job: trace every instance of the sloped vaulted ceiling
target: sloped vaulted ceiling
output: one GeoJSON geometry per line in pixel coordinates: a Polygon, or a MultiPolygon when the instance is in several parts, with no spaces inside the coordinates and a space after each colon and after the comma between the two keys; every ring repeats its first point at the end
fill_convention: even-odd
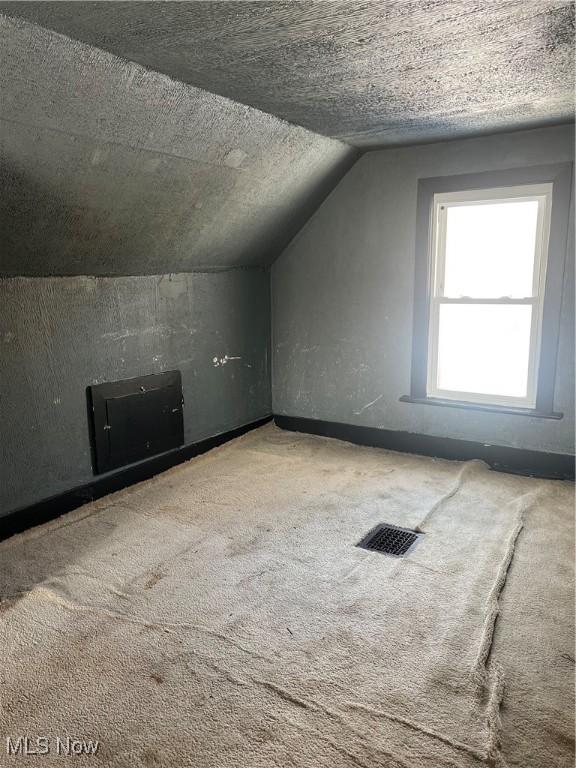
{"type": "Polygon", "coordinates": [[[244,105],[173,80],[168,77],[20,19],[0,16],[0,275],[112,275],[164,273],[270,263],[354,160],[354,151],[345,144],[316,134],[244,105]]]}
{"type": "Polygon", "coordinates": [[[186,2],[10,2],[0,4],[19,15],[192,84],[248,104],[325,135],[340,138],[359,146],[405,144],[541,125],[574,118],[574,3],[570,0],[195,0],[186,2]]]}
{"type": "Polygon", "coordinates": [[[574,119],[574,4],[569,0],[213,0],[186,2],[0,2],[0,76],[0,274],[140,274],[271,263],[355,159],[355,151],[341,141],[363,148],[429,141],[550,124],[574,119]]]}

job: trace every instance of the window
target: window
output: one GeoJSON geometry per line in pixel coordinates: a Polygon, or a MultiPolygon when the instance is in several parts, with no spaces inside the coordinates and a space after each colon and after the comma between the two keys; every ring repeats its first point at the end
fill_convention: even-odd
{"type": "Polygon", "coordinates": [[[552,184],[435,194],[431,246],[427,396],[473,402],[534,408],[536,404],[536,388],[542,327],[543,301],[548,245],[552,184]]]}
{"type": "Polygon", "coordinates": [[[562,415],[554,412],[554,392],[564,268],[567,247],[572,171],[572,163],[568,163],[419,180],[418,191],[411,385],[410,394],[399,398],[405,402],[494,411],[561,419],[562,415]]]}

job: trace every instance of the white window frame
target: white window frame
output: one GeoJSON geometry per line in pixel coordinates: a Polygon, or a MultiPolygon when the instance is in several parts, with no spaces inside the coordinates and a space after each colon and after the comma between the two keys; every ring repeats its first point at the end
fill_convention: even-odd
{"type": "Polygon", "coordinates": [[[471,403],[524,408],[536,408],[538,374],[542,336],[542,325],[547,262],[550,231],[550,220],[553,183],[545,183],[433,194],[433,203],[429,261],[429,311],[426,391],[427,397],[471,403]],[[464,205],[477,205],[535,200],[538,204],[532,295],[519,298],[502,297],[498,298],[444,297],[444,284],[447,212],[449,207],[464,205]],[[532,314],[526,397],[517,397],[441,389],[437,386],[438,376],[439,307],[443,304],[531,305],[532,314]]]}

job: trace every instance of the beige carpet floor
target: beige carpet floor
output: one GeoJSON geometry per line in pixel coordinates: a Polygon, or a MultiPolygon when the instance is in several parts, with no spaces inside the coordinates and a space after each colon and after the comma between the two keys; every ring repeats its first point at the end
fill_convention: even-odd
{"type": "Polygon", "coordinates": [[[0,544],[0,764],[69,765],[192,768],[373,768],[475,768],[480,765],[570,768],[574,763],[573,484],[496,474],[479,462],[459,463],[391,453],[283,431],[268,425],[154,479],[105,498],[0,544]],[[424,531],[425,536],[406,558],[397,560],[353,546],[376,524],[383,521],[424,531]],[[45,736],[50,752],[42,757],[7,756],[4,740],[45,736]],[[66,738],[99,741],[97,755],[79,757],[57,754],[66,738]]]}

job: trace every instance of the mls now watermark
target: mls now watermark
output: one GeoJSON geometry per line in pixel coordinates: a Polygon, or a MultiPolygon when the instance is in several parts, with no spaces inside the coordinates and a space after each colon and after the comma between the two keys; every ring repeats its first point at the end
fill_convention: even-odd
{"type": "Polygon", "coordinates": [[[52,738],[44,736],[18,736],[20,737],[6,737],[6,751],[9,756],[37,756],[46,755],[73,756],[96,755],[100,745],[98,740],[90,740],[76,739],[69,736],[52,738]]]}

